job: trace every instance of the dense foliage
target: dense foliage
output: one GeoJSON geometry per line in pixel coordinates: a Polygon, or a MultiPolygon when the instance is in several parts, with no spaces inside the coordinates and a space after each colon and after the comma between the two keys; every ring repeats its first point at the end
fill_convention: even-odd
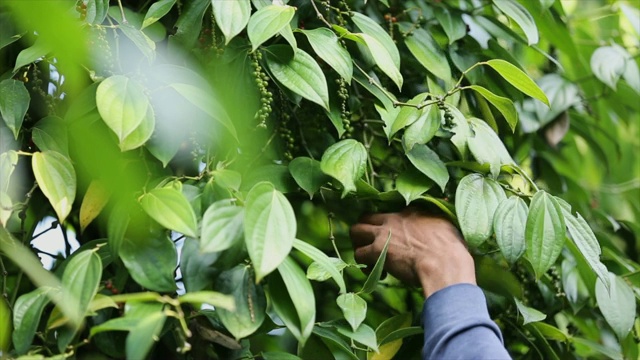
{"type": "Polygon", "coordinates": [[[639,358],[640,322],[635,308],[640,295],[640,162],[640,73],[638,69],[640,11],[633,1],[488,0],[402,1],[295,0],[25,1],[10,0],[0,3],[0,288],[0,357],[40,358],[387,359],[420,358],[422,293],[382,273],[385,252],[367,276],[354,261],[347,229],[365,211],[399,211],[407,205],[447,217],[459,226],[476,260],[478,283],[486,292],[492,316],[503,331],[507,348],[515,358],[639,358]],[[60,249],[41,246],[40,237],[62,239],[60,249]],[[38,257],[54,257],[52,269],[44,269],[38,257]]]}

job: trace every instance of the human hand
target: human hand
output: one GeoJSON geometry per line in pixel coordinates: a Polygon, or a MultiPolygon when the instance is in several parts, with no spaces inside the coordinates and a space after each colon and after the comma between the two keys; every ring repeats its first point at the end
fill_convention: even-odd
{"type": "Polygon", "coordinates": [[[476,284],[474,263],[458,230],[447,220],[410,210],[397,213],[374,214],[361,217],[360,222],[351,227],[350,234],[354,247],[354,255],[357,262],[373,266],[378,258],[391,232],[390,240],[384,269],[403,282],[421,286],[426,297],[447,286],[459,283],[467,283],[476,284]]]}

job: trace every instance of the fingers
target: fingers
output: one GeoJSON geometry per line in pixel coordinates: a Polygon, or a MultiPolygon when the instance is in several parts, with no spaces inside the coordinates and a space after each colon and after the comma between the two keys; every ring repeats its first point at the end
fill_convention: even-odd
{"type": "Polygon", "coordinates": [[[354,247],[359,247],[368,245],[374,242],[379,230],[378,226],[365,223],[359,223],[354,225],[350,229],[350,236],[353,243],[354,247]]]}
{"type": "Polygon", "coordinates": [[[354,257],[357,263],[362,264],[366,264],[368,267],[362,270],[366,273],[370,272],[371,268],[377,260],[379,256],[379,252],[377,252],[373,245],[364,246],[355,248],[354,253],[354,257]]]}

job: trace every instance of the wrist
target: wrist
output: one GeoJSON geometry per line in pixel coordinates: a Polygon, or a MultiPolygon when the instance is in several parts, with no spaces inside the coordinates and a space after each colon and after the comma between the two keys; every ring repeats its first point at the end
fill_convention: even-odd
{"type": "Polygon", "coordinates": [[[476,285],[475,268],[473,258],[461,243],[462,250],[452,251],[445,256],[430,257],[423,259],[417,266],[416,271],[426,299],[437,291],[449,286],[461,283],[467,283],[476,285]]]}

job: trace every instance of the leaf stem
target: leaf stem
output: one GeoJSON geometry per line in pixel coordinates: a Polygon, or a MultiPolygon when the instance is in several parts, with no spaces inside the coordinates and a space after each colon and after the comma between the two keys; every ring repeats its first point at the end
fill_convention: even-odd
{"type": "Polygon", "coordinates": [[[311,3],[316,13],[317,18],[330,28],[332,28],[332,25],[327,21],[323,15],[319,10],[314,0],[310,0],[311,3]]]}
{"type": "Polygon", "coordinates": [[[118,7],[119,7],[122,18],[122,23],[124,24],[128,24],[128,22],[126,18],[123,6],[121,0],[118,0],[118,7]]]}

